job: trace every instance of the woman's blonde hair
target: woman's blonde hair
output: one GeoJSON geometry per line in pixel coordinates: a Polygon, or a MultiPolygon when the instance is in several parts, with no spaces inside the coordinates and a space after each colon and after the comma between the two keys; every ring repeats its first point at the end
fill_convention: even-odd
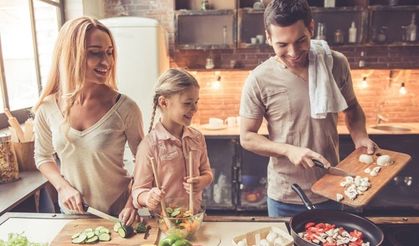
{"type": "Polygon", "coordinates": [[[97,29],[105,32],[109,35],[113,48],[112,56],[114,61],[108,80],[104,84],[115,90],[117,89],[116,82],[116,67],[115,63],[116,59],[116,51],[115,42],[109,29],[97,20],[90,17],[81,17],[69,21],[64,24],[60,30],[58,36],[54,49],[51,66],[47,83],[41,94],[40,98],[33,108],[35,113],[46,97],[53,94],[57,94],[65,120],[67,122],[70,110],[80,93],[81,89],[85,83],[87,53],[86,40],[88,32],[94,29],[97,29]]]}
{"type": "Polygon", "coordinates": [[[171,68],[165,72],[159,77],[158,82],[155,88],[155,93],[153,99],[153,110],[151,118],[151,123],[148,132],[150,132],[153,126],[156,112],[158,105],[158,100],[160,96],[169,97],[175,94],[180,93],[192,86],[199,88],[199,84],[197,80],[189,73],[185,70],[177,68],[171,68]]]}

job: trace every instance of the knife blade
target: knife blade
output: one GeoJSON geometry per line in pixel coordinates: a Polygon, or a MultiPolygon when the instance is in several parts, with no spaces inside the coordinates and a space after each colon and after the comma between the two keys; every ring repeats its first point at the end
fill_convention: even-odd
{"type": "Polygon", "coordinates": [[[88,207],[87,210],[87,212],[94,215],[104,219],[109,220],[113,222],[118,222],[121,221],[117,218],[113,216],[107,214],[103,212],[98,210],[91,207],[88,207]]]}
{"type": "Polygon", "coordinates": [[[327,170],[329,174],[340,176],[350,176],[355,177],[355,175],[342,169],[335,167],[325,167],[323,163],[317,160],[313,159],[313,161],[316,166],[327,170]]]}

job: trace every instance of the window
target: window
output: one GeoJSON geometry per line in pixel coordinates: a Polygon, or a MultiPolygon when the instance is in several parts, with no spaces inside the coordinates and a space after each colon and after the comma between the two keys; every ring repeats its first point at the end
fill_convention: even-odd
{"type": "Polygon", "coordinates": [[[7,121],[4,116],[4,107],[9,108],[16,117],[22,122],[29,114],[28,109],[32,107],[38,98],[43,85],[45,85],[47,79],[54,43],[60,27],[63,22],[63,3],[59,0],[54,1],[50,0],[0,0],[0,80],[1,84],[0,121],[0,128],[7,127],[7,121]]]}

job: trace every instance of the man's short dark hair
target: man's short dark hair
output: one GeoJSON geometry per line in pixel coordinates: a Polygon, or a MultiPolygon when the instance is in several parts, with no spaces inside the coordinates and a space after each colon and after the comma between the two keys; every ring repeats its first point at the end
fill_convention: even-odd
{"type": "Polygon", "coordinates": [[[308,4],[307,0],[272,0],[268,5],[265,10],[264,15],[264,20],[265,28],[270,34],[270,30],[269,28],[271,24],[280,26],[284,27],[289,26],[302,19],[306,27],[308,27],[312,20],[312,16],[310,8],[308,4]]]}

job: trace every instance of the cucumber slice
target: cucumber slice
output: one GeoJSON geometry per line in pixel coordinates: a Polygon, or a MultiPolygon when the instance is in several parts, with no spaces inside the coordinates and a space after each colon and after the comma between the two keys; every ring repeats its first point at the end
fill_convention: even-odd
{"type": "Polygon", "coordinates": [[[94,238],[92,237],[96,236],[94,232],[92,231],[86,233],[87,237],[87,239],[94,238]]]}
{"type": "Polygon", "coordinates": [[[77,234],[72,235],[71,239],[74,239],[80,236],[80,233],[75,233],[77,234]]]}
{"type": "Polygon", "coordinates": [[[116,232],[118,232],[118,229],[124,226],[122,224],[121,222],[116,222],[114,225],[113,230],[116,232]]]}
{"type": "Polygon", "coordinates": [[[77,238],[72,239],[72,243],[77,244],[79,244],[85,242],[86,238],[87,240],[87,235],[85,233],[81,233],[77,238]]]}
{"type": "Polygon", "coordinates": [[[85,241],[85,243],[89,243],[88,244],[97,242],[99,239],[99,237],[95,235],[93,237],[88,239],[88,240],[85,241]]]}
{"type": "Polygon", "coordinates": [[[100,230],[100,234],[105,233],[109,234],[110,232],[110,230],[106,228],[101,228],[100,230]]]}
{"type": "Polygon", "coordinates": [[[86,233],[91,232],[93,232],[93,229],[91,228],[87,228],[83,231],[86,233]]]}
{"type": "Polygon", "coordinates": [[[99,241],[110,241],[111,239],[111,235],[107,233],[101,233],[103,234],[99,235],[99,241]]]}
{"type": "Polygon", "coordinates": [[[127,236],[127,234],[126,229],[125,231],[123,227],[119,227],[121,228],[118,228],[117,233],[118,231],[119,236],[123,237],[121,238],[126,238],[127,236]]]}

